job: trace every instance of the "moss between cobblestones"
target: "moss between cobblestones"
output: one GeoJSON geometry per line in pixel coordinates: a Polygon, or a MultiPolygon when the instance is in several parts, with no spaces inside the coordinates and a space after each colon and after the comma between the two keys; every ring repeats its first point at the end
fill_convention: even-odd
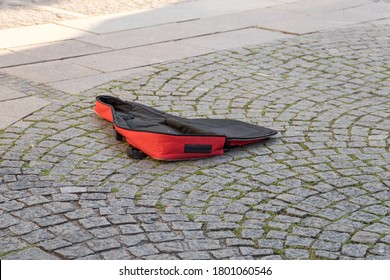
{"type": "Polygon", "coordinates": [[[38,247],[35,245],[28,245],[28,246],[15,250],[7,252],[0,254],[0,258],[2,258],[8,255],[13,254],[20,252],[21,252],[28,249],[38,247]]]}
{"type": "Polygon", "coordinates": [[[41,171],[40,177],[41,176],[49,176],[49,175],[51,171],[51,169],[44,169],[42,170],[41,171]]]}
{"type": "Polygon", "coordinates": [[[161,201],[157,201],[156,206],[155,206],[157,210],[161,213],[164,213],[165,207],[165,206],[161,201]]]}
{"type": "Polygon", "coordinates": [[[313,249],[309,249],[309,260],[328,260],[327,258],[316,255],[315,250],[313,249]]]}
{"type": "Polygon", "coordinates": [[[285,249],[272,249],[274,254],[276,255],[280,255],[283,259],[286,259],[285,253],[285,249]]]}
{"type": "Polygon", "coordinates": [[[242,233],[243,229],[244,228],[241,227],[233,229],[232,233],[233,231],[233,233],[236,237],[241,239],[242,237],[242,233]]]}
{"type": "Polygon", "coordinates": [[[195,215],[193,214],[186,214],[187,217],[190,222],[194,222],[195,218],[195,215]]]}
{"type": "Polygon", "coordinates": [[[260,249],[260,245],[258,239],[252,239],[253,244],[256,249],[260,249]]]}
{"type": "Polygon", "coordinates": [[[141,191],[139,191],[135,194],[134,199],[136,202],[141,199],[141,198],[143,194],[141,191]]]}
{"type": "Polygon", "coordinates": [[[111,193],[118,193],[119,192],[119,188],[111,188],[111,193]]]}

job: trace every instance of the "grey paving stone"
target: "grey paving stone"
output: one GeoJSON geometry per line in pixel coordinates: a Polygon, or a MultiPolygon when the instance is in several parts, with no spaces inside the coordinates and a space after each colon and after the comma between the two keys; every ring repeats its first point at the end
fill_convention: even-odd
{"type": "Polygon", "coordinates": [[[167,242],[164,242],[156,244],[157,249],[161,252],[164,253],[174,253],[181,252],[185,251],[184,246],[183,244],[177,241],[171,241],[167,242]]]}
{"type": "Polygon", "coordinates": [[[107,218],[110,223],[114,225],[127,224],[132,224],[136,223],[136,221],[133,216],[129,215],[111,215],[107,217],[107,218]]]}
{"type": "Polygon", "coordinates": [[[390,235],[387,235],[382,238],[381,239],[380,241],[386,243],[390,243],[390,235]]]}
{"type": "Polygon", "coordinates": [[[116,249],[105,252],[102,252],[101,254],[104,260],[130,260],[134,258],[134,257],[131,256],[127,250],[123,249],[116,249]]]}
{"type": "Polygon", "coordinates": [[[28,245],[27,243],[23,241],[18,238],[14,237],[5,236],[0,238],[0,251],[2,255],[4,255],[11,252],[22,249],[22,248],[26,248],[28,245]]]}
{"type": "Polygon", "coordinates": [[[249,256],[247,255],[254,256],[262,256],[271,255],[273,254],[273,250],[271,249],[258,249],[251,247],[239,247],[240,251],[243,256],[249,256]]]}
{"type": "Polygon", "coordinates": [[[10,227],[10,226],[18,224],[20,221],[20,220],[10,215],[10,214],[5,213],[0,215],[0,228],[3,229],[10,227]]]}
{"type": "Polygon", "coordinates": [[[390,226],[383,224],[379,223],[375,223],[373,224],[368,226],[364,228],[365,231],[376,232],[374,233],[384,234],[388,233],[390,230],[390,226]]]}
{"type": "Polygon", "coordinates": [[[28,248],[28,249],[20,251],[19,252],[7,255],[4,259],[9,260],[60,260],[57,256],[49,254],[42,250],[38,248],[28,248]]]}
{"type": "Polygon", "coordinates": [[[19,199],[19,201],[29,206],[35,205],[38,204],[42,204],[49,201],[44,197],[42,196],[30,196],[28,197],[27,197],[19,199]]]}
{"type": "Polygon", "coordinates": [[[159,253],[159,251],[151,244],[144,244],[146,245],[140,245],[131,247],[130,246],[128,250],[129,250],[131,254],[138,258],[159,253]]]}
{"type": "Polygon", "coordinates": [[[264,231],[263,230],[247,229],[243,229],[241,232],[242,239],[243,238],[249,238],[253,239],[262,237],[264,233],[264,231]]]}
{"type": "Polygon", "coordinates": [[[279,255],[271,255],[269,256],[262,257],[259,259],[266,260],[283,260],[283,258],[279,255]]]}
{"type": "Polygon", "coordinates": [[[80,231],[77,231],[66,234],[63,236],[64,240],[68,241],[72,243],[80,243],[93,238],[92,234],[89,233],[89,232],[82,230],[78,230],[80,231]]]}
{"type": "Polygon", "coordinates": [[[123,215],[125,214],[125,210],[121,207],[106,207],[104,208],[100,208],[99,211],[100,215],[104,216],[107,215],[113,215],[111,216],[119,215],[123,215]]]}
{"type": "Polygon", "coordinates": [[[338,232],[334,231],[324,231],[319,237],[319,239],[332,242],[338,242],[343,243],[350,239],[350,235],[347,233],[338,232]]]}
{"type": "Polygon", "coordinates": [[[44,217],[40,218],[37,218],[33,220],[35,223],[42,227],[51,226],[67,222],[67,219],[64,217],[60,215],[53,215],[44,217]]]}
{"type": "Polygon", "coordinates": [[[341,253],[348,256],[355,257],[362,257],[366,254],[368,247],[369,246],[357,244],[347,244],[342,247],[342,249],[341,253]]]}
{"type": "Polygon", "coordinates": [[[87,218],[93,216],[97,215],[96,214],[93,209],[89,208],[85,209],[77,209],[75,210],[64,214],[66,217],[73,220],[74,219],[80,219],[87,218]]]}
{"type": "Polygon", "coordinates": [[[231,238],[235,237],[235,234],[231,231],[222,230],[220,231],[215,231],[207,232],[207,236],[211,238],[212,239],[216,239],[214,240],[220,239],[231,238]]]}
{"type": "Polygon", "coordinates": [[[197,251],[209,250],[213,250],[220,249],[221,247],[220,242],[217,240],[190,240],[188,243],[190,250],[197,251]]]}
{"type": "Polygon", "coordinates": [[[303,227],[295,226],[297,227],[293,227],[292,233],[296,235],[307,237],[316,237],[320,230],[315,228],[303,227]]]}
{"type": "Polygon", "coordinates": [[[203,231],[183,231],[183,232],[185,239],[201,239],[205,238],[205,235],[203,231]]]}
{"type": "Polygon", "coordinates": [[[287,236],[285,244],[287,246],[295,246],[306,247],[310,247],[310,246],[314,241],[314,239],[313,238],[294,236],[287,236]]]}
{"type": "Polygon", "coordinates": [[[153,242],[159,243],[162,242],[178,240],[183,240],[184,238],[182,234],[181,233],[169,232],[152,232],[147,234],[148,238],[153,242]]]}
{"type": "Polygon", "coordinates": [[[353,235],[351,240],[355,242],[362,243],[375,243],[380,239],[380,235],[375,233],[362,231],[360,231],[353,235]]]}
{"type": "Polygon", "coordinates": [[[93,235],[98,238],[105,238],[112,237],[120,235],[120,230],[116,228],[107,227],[105,228],[99,228],[91,229],[90,232],[93,235]]]}
{"type": "Polygon", "coordinates": [[[340,257],[340,253],[324,251],[318,250],[317,252],[317,249],[314,253],[317,258],[329,260],[335,260],[339,258],[340,257]]]}
{"type": "Polygon", "coordinates": [[[373,221],[378,219],[379,218],[375,215],[367,213],[362,211],[358,211],[349,216],[349,218],[353,220],[360,221],[364,222],[369,223],[373,221]]]}
{"type": "Polygon", "coordinates": [[[319,240],[317,240],[313,243],[312,248],[327,251],[332,251],[336,252],[340,250],[342,246],[342,243],[327,241],[319,240]]]}
{"type": "Polygon", "coordinates": [[[109,239],[104,239],[94,240],[88,241],[87,244],[93,251],[98,252],[104,251],[121,247],[120,243],[114,239],[113,239],[107,238],[109,239]]]}
{"type": "Polygon", "coordinates": [[[124,244],[129,247],[132,246],[138,245],[142,243],[144,243],[148,240],[145,234],[138,234],[134,235],[124,235],[120,236],[120,242],[124,244]]]}
{"type": "Polygon", "coordinates": [[[239,226],[235,223],[227,222],[214,222],[212,223],[208,223],[207,225],[207,229],[210,230],[225,230],[234,229],[238,227],[239,226]]]}
{"type": "Polygon", "coordinates": [[[328,219],[333,221],[334,220],[338,219],[346,214],[346,212],[337,209],[333,209],[327,208],[317,213],[317,215],[323,218],[328,219]]]}
{"type": "Polygon", "coordinates": [[[49,240],[39,243],[39,247],[42,247],[44,250],[49,251],[54,251],[54,250],[70,246],[73,244],[69,242],[59,238],[55,238],[50,240],[49,240]]]}
{"type": "Polygon", "coordinates": [[[300,249],[286,249],[285,252],[286,258],[289,259],[294,259],[296,260],[301,259],[299,260],[305,259],[309,259],[309,252],[308,250],[300,249]]]}
{"type": "Polygon", "coordinates": [[[35,224],[31,222],[22,222],[20,223],[19,223],[10,227],[9,230],[15,234],[16,235],[21,235],[29,233],[32,231],[37,230],[39,227],[35,224]]]}
{"type": "Polygon", "coordinates": [[[22,210],[15,212],[13,212],[14,216],[15,214],[16,216],[26,220],[31,220],[35,218],[41,218],[50,215],[50,212],[40,206],[31,206],[33,207],[26,208],[22,210]]]}
{"type": "Polygon", "coordinates": [[[147,260],[176,260],[180,259],[176,256],[172,254],[155,254],[157,255],[153,255],[147,256],[144,258],[147,260]]]}
{"type": "Polygon", "coordinates": [[[272,230],[267,233],[266,238],[273,239],[282,239],[284,240],[286,238],[287,234],[288,233],[284,231],[280,231],[272,230]]]}
{"type": "Polygon", "coordinates": [[[68,202],[51,202],[53,203],[48,203],[44,204],[44,207],[51,211],[55,214],[70,212],[76,210],[75,206],[72,204],[68,202]]]}
{"type": "Polygon", "coordinates": [[[222,259],[233,258],[233,259],[240,256],[239,251],[237,248],[230,248],[226,249],[223,249],[219,250],[211,251],[211,255],[216,259],[222,259]]]}
{"type": "Polygon", "coordinates": [[[79,220],[80,224],[87,229],[110,225],[106,218],[102,217],[91,217],[87,218],[84,218],[79,220]]]}
{"type": "Polygon", "coordinates": [[[173,222],[172,225],[172,229],[175,230],[200,230],[202,227],[202,223],[196,222],[182,222],[178,221],[180,222],[173,222]]]}
{"type": "Polygon", "coordinates": [[[38,229],[22,236],[21,238],[27,242],[31,244],[33,244],[47,240],[51,239],[55,237],[55,235],[44,229],[38,229]]]}
{"type": "Polygon", "coordinates": [[[60,189],[61,193],[72,193],[76,194],[80,193],[84,193],[88,190],[84,187],[67,186],[65,187],[61,187],[60,189]]]}
{"type": "Polygon", "coordinates": [[[280,249],[284,248],[283,247],[283,241],[279,240],[271,239],[260,239],[258,240],[260,248],[280,249]]]}
{"type": "Polygon", "coordinates": [[[186,252],[180,253],[178,254],[181,259],[186,260],[210,260],[211,258],[211,257],[207,252],[201,251],[197,251],[195,252],[186,252]]]}
{"type": "Polygon", "coordinates": [[[76,201],[78,200],[78,196],[75,194],[54,194],[52,195],[53,201],[58,202],[65,202],[76,201]]]}
{"type": "Polygon", "coordinates": [[[388,257],[390,254],[390,246],[386,244],[382,243],[377,243],[371,250],[370,248],[370,252],[377,255],[384,256],[388,257]]]}
{"type": "Polygon", "coordinates": [[[326,225],[326,230],[339,232],[343,232],[351,234],[355,232],[356,232],[356,230],[361,228],[364,227],[364,224],[360,222],[347,219],[341,219],[336,222],[327,226],[326,225]]]}
{"type": "Polygon", "coordinates": [[[7,202],[0,203],[0,209],[9,212],[19,210],[24,208],[25,206],[26,205],[17,201],[5,201],[7,202]]]}
{"type": "Polygon", "coordinates": [[[146,232],[162,232],[166,231],[167,232],[171,231],[171,230],[167,224],[161,223],[156,223],[154,224],[143,224],[142,227],[146,232]]]}
{"type": "Polygon", "coordinates": [[[98,254],[90,254],[92,255],[88,255],[83,257],[76,258],[76,260],[101,260],[101,256],[98,254]]]}
{"type": "Polygon", "coordinates": [[[75,245],[57,250],[54,252],[64,258],[69,259],[80,258],[93,254],[93,251],[86,247],[79,245],[75,245]]]}
{"type": "Polygon", "coordinates": [[[307,217],[309,218],[305,218],[302,222],[303,225],[309,227],[313,227],[322,229],[324,227],[330,223],[330,221],[321,218],[313,217],[307,217]]]}
{"type": "Polygon", "coordinates": [[[123,235],[124,234],[134,234],[143,233],[144,231],[137,225],[120,225],[119,228],[123,235]]]}

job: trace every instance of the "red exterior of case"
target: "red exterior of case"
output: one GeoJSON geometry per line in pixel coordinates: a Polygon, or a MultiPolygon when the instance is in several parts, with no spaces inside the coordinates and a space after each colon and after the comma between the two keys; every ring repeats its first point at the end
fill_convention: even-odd
{"type": "MultiPolygon", "coordinates": [[[[226,136],[196,136],[176,135],[172,135],[124,129],[113,125],[116,131],[125,137],[126,141],[132,146],[140,150],[152,158],[162,160],[181,160],[199,158],[221,155],[224,153],[224,148],[226,141],[226,136]],[[211,145],[211,151],[208,153],[185,153],[185,145],[211,145]]],[[[113,123],[112,107],[96,100],[95,112],[101,117],[113,123]]]]}

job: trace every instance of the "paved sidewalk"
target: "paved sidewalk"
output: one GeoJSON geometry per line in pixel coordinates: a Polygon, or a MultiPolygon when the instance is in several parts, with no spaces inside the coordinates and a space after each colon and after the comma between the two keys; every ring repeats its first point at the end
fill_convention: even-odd
{"type": "MultiPolygon", "coordinates": [[[[367,22],[385,24],[389,22],[390,6],[387,1],[355,0],[342,1],[334,0],[327,0],[320,3],[306,0],[249,0],[245,1],[227,0],[210,0],[188,1],[151,10],[144,10],[126,13],[83,18],[25,27],[0,30],[0,72],[5,73],[35,82],[44,84],[66,93],[75,94],[93,87],[97,85],[128,74],[130,70],[137,71],[150,65],[214,52],[219,50],[258,44],[285,38],[367,22]]],[[[4,128],[45,105],[45,101],[28,98],[22,101],[26,93],[17,93],[4,88],[0,97],[0,117],[0,128],[4,128]],[[19,108],[16,114],[14,109],[20,102],[33,105],[19,108]]]]}
{"type": "MultiPolygon", "coordinates": [[[[390,142],[390,67],[390,3],[369,1],[287,1],[245,1],[247,6],[234,0],[220,8],[220,1],[190,1],[140,15],[87,18],[50,25],[15,29],[12,34],[25,34],[35,28],[37,35],[21,43],[13,38],[0,41],[4,48],[0,63],[5,63],[0,71],[1,116],[13,117],[12,102],[30,115],[18,115],[0,131],[0,259],[390,259],[390,142]],[[258,145],[237,149],[219,157],[192,161],[166,163],[149,159],[134,161],[125,156],[126,145],[114,139],[111,125],[93,114],[94,97],[99,94],[112,94],[128,100],[134,100],[185,117],[214,117],[239,119],[279,130],[277,137],[258,145]],[[64,30],[46,39],[37,32],[41,29],[64,30]],[[31,48],[28,40],[42,43],[31,48]],[[73,38],[76,29],[79,37],[73,38]]],[[[11,32],[3,29],[0,37],[11,32]]]]}

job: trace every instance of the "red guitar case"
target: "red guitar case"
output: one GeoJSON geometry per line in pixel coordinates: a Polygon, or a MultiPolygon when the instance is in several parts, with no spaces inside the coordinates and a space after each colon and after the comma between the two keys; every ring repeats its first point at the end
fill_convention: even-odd
{"type": "Polygon", "coordinates": [[[263,127],[235,120],[225,119],[190,119],[178,117],[135,102],[124,101],[116,97],[104,95],[96,96],[96,101],[95,112],[101,117],[113,123],[116,139],[121,140],[124,138],[130,145],[127,152],[130,157],[140,159],[145,156],[149,156],[155,159],[168,161],[201,158],[219,155],[232,148],[258,142],[268,138],[273,135],[277,134],[277,131],[263,127]]]}

